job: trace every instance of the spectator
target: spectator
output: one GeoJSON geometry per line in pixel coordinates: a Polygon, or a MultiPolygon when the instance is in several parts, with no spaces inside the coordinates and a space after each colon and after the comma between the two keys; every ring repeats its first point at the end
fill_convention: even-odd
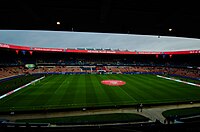
{"type": "Polygon", "coordinates": [[[138,103],[136,107],[138,108],[136,108],[138,113],[139,111],[139,109],[140,105],[138,103]]]}
{"type": "Polygon", "coordinates": [[[142,102],[140,105],[140,112],[142,112],[143,106],[142,102]]]}

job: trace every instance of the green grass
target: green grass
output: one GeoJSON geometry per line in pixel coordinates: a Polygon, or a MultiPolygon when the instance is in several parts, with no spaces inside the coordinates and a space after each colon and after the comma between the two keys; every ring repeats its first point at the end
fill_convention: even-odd
{"type": "Polygon", "coordinates": [[[20,87],[21,86],[22,86],[38,78],[42,77],[42,75],[33,75],[35,76],[29,75],[21,75],[23,76],[19,76],[15,78],[13,78],[8,81],[4,81],[0,82],[0,96],[7,93],[20,87]]]}
{"type": "Polygon", "coordinates": [[[113,114],[103,114],[93,115],[75,116],[61,117],[49,118],[31,119],[24,119],[16,120],[16,122],[20,122],[37,123],[45,123],[58,124],[62,123],[67,124],[80,124],[103,123],[113,123],[118,122],[116,123],[131,122],[140,122],[149,121],[149,119],[143,116],[135,114],[123,113],[117,113],[113,114]]]}
{"type": "Polygon", "coordinates": [[[57,109],[61,109],[91,107],[98,108],[98,107],[124,105],[134,105],[139,103],[148,104],[153,104],[168,103],[190,101],[200,101],[200,87],[193,86],[173,81],[160,78],[154,75],[123,75],[119,74],[117,75],[50,75],[40,81],[21,90],[0,100],[0,112],[8,111],[35,110],[57,109]],[[101,80],[106,80],[108,79],[114,79],[121,80],[126,82],[126,84],[122,86],[109,86],[101,84],[101,80]]]}
{"type": "Polygon", "coordinates": [[[176,116],[176,115],[180,118],[184,117],[188,117],[200,115],[200,107],[192,107],[194,108],[189,108],[177,109],[169,110],[165,111],[162,113],[164,117],[167,117],[165,118],[172,116],[176,116]]]}
{"type": "Polygon", "coordinates": [[[177,79],[188,82],[195,83],[196,84],[200,84],[200,80],[194,80],[189,78],[185,78],[180,76],[173,76],[165,75],[168,77],[177,79]]]}

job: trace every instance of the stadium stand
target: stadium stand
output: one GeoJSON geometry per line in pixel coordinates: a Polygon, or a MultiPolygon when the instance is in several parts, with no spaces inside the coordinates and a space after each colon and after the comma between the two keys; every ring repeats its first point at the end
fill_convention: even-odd
{"type": "Polygon", "coordinates": [[[60,73],[66,73],[70,72],[74,73],[77,72],[92,73],[96,72],[101,71],[116,73],[142,72],[158,72],[168,74],[183,76],[193,78],[200,78],[200,73],[199,66],[200,68],[199,59],[199,53],[193,54],[174,54],[173,56],[167,55],[163,56],[162,54],[158,55],[152,54],[111,54],[107,55],[107,54],[96,53],[92,54],[78,53],[59,52],[35,51],[30,54],[29,51],[24,52],[24,50],[16,52],[14,49],[0,48],[0,55],[2,58],[0,61],[0,78],[10,77],[11,76],[24,74],[31,73],[29,74],[38,73],[51,73],[55,72],[60,73]],[[24,67],[27,64],[33,64],[36,66],[32,68],[24,67]]]}

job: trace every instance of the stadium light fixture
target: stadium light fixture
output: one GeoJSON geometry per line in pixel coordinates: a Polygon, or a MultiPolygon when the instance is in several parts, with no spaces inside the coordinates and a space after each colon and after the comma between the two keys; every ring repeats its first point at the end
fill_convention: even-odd
{"type": "Polygon", "coordinates": [[[57,25],[60,25],[60,22],[58,20],[57,25]]]}

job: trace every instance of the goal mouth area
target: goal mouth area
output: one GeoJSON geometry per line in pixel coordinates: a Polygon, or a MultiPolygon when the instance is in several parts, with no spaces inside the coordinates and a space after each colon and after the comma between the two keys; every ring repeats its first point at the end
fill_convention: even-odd
{"type": "Polygon", "coordinates": [[[100,82],[103,83],[101,84],[112,86],[122,86],[126,84],[127,83],[121,80],[104,80],[100,82]]]}

